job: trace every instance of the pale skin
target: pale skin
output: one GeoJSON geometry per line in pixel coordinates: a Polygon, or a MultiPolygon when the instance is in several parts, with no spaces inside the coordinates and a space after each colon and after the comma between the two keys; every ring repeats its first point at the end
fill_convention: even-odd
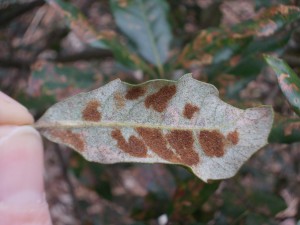
{"type": "Polygon", "coordinates": [[[26,108],[0,91],[0,225],[52,225],[48,205],[46,201],[43,180],[44,169],[43,156],[43,146],[39,133],[31,127],[25,125],[30,125],[34,122],[33,118],[26,108]]]}

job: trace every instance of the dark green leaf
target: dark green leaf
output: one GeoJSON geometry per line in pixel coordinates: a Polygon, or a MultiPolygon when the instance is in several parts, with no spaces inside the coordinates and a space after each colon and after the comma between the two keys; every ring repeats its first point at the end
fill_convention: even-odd
{"type": "Polygon", "coordinates": [[[190,179],[186,182],[179,183],[172,202],[172,209],[170,217],[172,221],[180,222],[180,224],[193,224],[194,220],[193,217],[197,218],[197,221],[200,222],[208,221],[211,217],[210,213],[204,212],[202,208],[203,206],[208,200],[215,192],[219,186],[220,182],[214,182],[210,184],[206,184],[198,181],[194,179],[190,179]]]}
{"type": "Polygon", "coordinates": [[[258,55],[251,55],[248,57],[243,57],[238,64],[234,67],[230,69],[229,69],[228,73],[234,75],[239,76],[248,77],[259,74],[262,68],[264,67],[265,63],[263,59],[258,55]]]}
{"type": "Polygon", "coordinates": [[[70,95],[86,90],[87,90],[100,84],[97,80],[101,80],[96,78],[97,72],[95,68],[88,65],[77,67],[58,65],[53,64],[41,61],[34,65],[33,67],[31,76],[29,82],[28,87],[28,91],[32,96],[39,97],[45,95],[54,97],[54,99],[58,100],[70,95]]]}
{"type": "MultiPolygon", "coordinates": [[[[236,25],[230,28],[226,27],[203,30],[195,39],[194,41],[186,46],[180,55],[178,61],[179,65],[188,68],[195,66],[212,66],[206,71],[209,76],[213,76],[222,73],[230,73],[230,68],[234,68],[235,66],[244,67],[239,64],[240,59],[244,59],[246,57],[257,57],[258,53],[277,50],[283,46],[287,42],[290,32],[286,32],[272,40],[271,36],[275,34],[288,24],[300,18],[300,9],[296,7],[280,5],[271,8],[267,10],[258,17],[254,19],[236,25]]],[[[256,64],[260,64],[258,68],[263,65],[257,61],[256,64]]],[[[246,60],[242,64],[247,65],[246,60]]]]}
{"type": "MultiPolygon", "coordinates": [[[[258,222],[262,221],[267,224],[271,224],[271,218],[274,218],[277,213],[286,208],[286,205],[283,199],[279,197],[274,193],[257,189],[248,190],[241,186],[237,186],[234,190],[226,188],[222,193],[222,200],[224,201],[222,205],[221,211],[227,219],[234,218],[234,222],[228,224],[252,224],[254,217],[256,217],[256,224],[264,224],[258,222]],[[253,218],[250,221],[250,215],[253,218]]],[[[227,224],[229,223],[218,221],[217,220],[217,224],[227,224]]]]}
{"type": "Polygon", "coordinates": [[[38,96],[33,96],[27,95],[29,94],[24,91],[21,91],[16,95],[16,99],[21,103],[27,107],[30,111],[35,113],[38,114],[42,113],[49,107],[56,102],[56,100],[55,96],[42,95],[38,96]]]}
{"type": "Polygon", "coordinates": [[[111,0],[111,7],[118,26],[121,31],[126,34],[126,35],[135,46],[137,52],[148,61],[158,67],[160,77],[164,76],[163,64],[167,60],[170,44],[172,37],[169,24],[166,18],[166,15],[168,11],[168,4],[163,0],[145,1],[147,0],[135,0],[126,2],[126,4],[117,0],[111,0]]]}
{"type": "Polygon", "coordinates": [[[139,54],[143,56],[146,60],[162,69],[162,66],[168,57],[169,48],[172,37],[170,26],[167,20],[166,15],[169,9],[167,2],[164,0],[154,0],[150,1],[144,0],[135,0],[127,1],[126,4],[122,4],[120,0],[111,0],[111,7],[118,27],[134,44],[139,54]]]}
{"type": "Polygon", "coordinates": [[[248,83],[256,78],[256,76],[255,75],[251,75],[253,76],[243,77],[227,88],[226,95],[227,98],[230,99],[239,99],[240,97],[239,93],[246,87],[248,83]]]}
{"type": "Polygon", "coordinates": [[[274,124],[269,137],[269,142],[272,143],[285,143],[289,144],[290,143],[299,142],[300,140],[300,119],[299,119],[293,118],[295,119],[282,119],[274,123],[274,124]]]}
{"type": "Polygon", "coordinates": [[[275,72],[277,76],[279,84],[280,87],[283,93],[297,114],[300,115],[300,80],[296,73],[282,60],[275,57],[269,56],[265,56],[265,58],[267,62],[275,72]]]}
{"type": "Polygon", "coordinates": [[[82,13],[73,5],[62,0],[47,0],[48,3],[58,12],[63,16],[67,23],[70,29],[75,32],[78,37],[85,43],[93,47],[102,48],[108,48],[113,52],[114,56],[119,63],[131,69],[139,69],[145,72],[153,77],[157,77],[150,67],[139,57],[135,54],[130,51],[127,47],[120,42],[113,31],[104,31],[100,32],[96,31],[89,23],[82,13]]]}
{"type": "Polygon", "coordinates": [[[260,224],[277,225],[278,225],[278,223],[271,220],[273,219],[269,218],[268,217],[257,213],[252,213],[254,212],[248,213],[250,212],[246,211],[247,212],[245,216],[246,216],[245,221],[243,224],[247,225],[260,224]]]}
{"type": "Polygon", "coordinates": [[[114,35],[113,32],[102,32],[104,33],[96,32],[94,29],[89,23],[83,14],[76,7],[69,3],[62,0],[47,0],[48,3],[58,12],[62,15],[64,16],[64,18],[71,30],[75,32],[76,34],[83,42],[88,44],[94,47],[103,48],[108,48],[108,47],[104,40],[114,35]]]}
{"type": "Polygon", "coordinates": [[[262,0],[257,0],[253,1],[255,2],[255,9],[258,10],[262,8],[274,6],[272,5],[276,4],[283,4],[290,5],[294,3],[294,1],[292,0],[274,0],[270,1],[262,0]]]}
{"type": "Polygon", "coordinates": [[[254,192],[249,196],[249,205],[256,208],[263,207],[267,208],[269,210],[268,214],[273,215],[275,215],[282,210],[286,209],[286,205],[283,199],[277,196],[274,193],[258,190],[254,192]]]}

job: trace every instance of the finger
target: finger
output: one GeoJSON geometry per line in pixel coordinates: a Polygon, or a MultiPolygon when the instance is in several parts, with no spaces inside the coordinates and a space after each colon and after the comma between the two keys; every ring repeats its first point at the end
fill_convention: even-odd
{"type": "Polygon", "coordinates": [[[43,151],[41,139],[37,131],[28,126],[2,126],[0,129],[0,225],[18,225],[22,224],[31,225],[50,225],[51,223],[48,207],[45,197],[43,182],[43,174],[44,170],[43,159],[43,151]]]}
{"type": "Polygon", "coordinates": [[[0,90],[0,125],[6,124],[9,125],[20,125],[31,124],[35,121],[34,120],[32,116],[25,107],[8,96],[2,92],[0,90]]]}

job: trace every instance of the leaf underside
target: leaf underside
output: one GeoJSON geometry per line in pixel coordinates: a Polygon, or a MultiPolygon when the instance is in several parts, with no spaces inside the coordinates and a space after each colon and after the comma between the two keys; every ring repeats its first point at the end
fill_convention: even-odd
{"type": "Polygon", "coordinates": [[[88,160],[103,163],[130,162],[180,164],[189,167],[200,178],[205,181],[232,177],[246,160],[254,153],[265,145],[273,122],[273,112],[271,106],[264,106],[242,110],[234,107],[220,100],[218,96],[218,90],[212,85],[194,80],[191,75],[187,74],[178,81],[154,80],[138,85],[127,84],[117,79],[98,89],[87,93],[82,93],[58,103],[50,108],[35,125],[45,137],[52,141],[66,145],[75,149],[88,160]]]}

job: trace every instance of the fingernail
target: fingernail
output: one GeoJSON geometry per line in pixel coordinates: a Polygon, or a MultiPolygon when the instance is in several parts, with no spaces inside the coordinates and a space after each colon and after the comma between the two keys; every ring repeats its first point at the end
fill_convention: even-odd
{"type": "Polygon", "coordinates": [[[32,124],[34,121],[32,116],[24,106],[19,103],[2,92],[0,90],[0,124],[19,125],[32,124]]]}
{"type": "Polygon", "coordinates": [[[27,126],[5,126],[0,128],[0,203],[11,204],[30,204],[42,202],[45,202],[43,179],[44,166],[43,165],[43,153],[42,142],[39,133],[31,127],[27,126]]]}

